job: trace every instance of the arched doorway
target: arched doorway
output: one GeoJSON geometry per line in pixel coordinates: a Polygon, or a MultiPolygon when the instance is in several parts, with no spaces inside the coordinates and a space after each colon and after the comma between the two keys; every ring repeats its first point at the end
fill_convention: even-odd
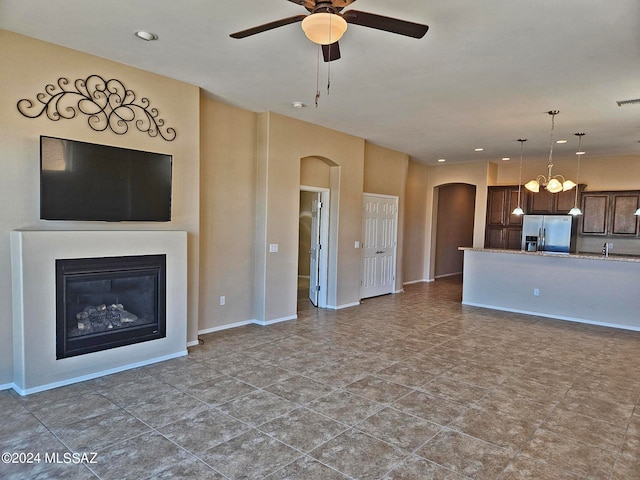
{"type": "Polygon", "coordinates": [[[335,303],[337,276],[337,257],[336,250],[337,238],[340,167],[334,162],[323,157],[311,156],[300,159],[300,199],[299,220],[298,273],[298,311],[311,305],[324,308],[335,303]]]}
{"type": "Polygon", "coordinates": [[[434,278],[458,275],[462,273],[463,252],[457,249],[462,246],[473,246],[473,241],[476,191],[476,186],[462,183],[452,183],[437,187],[434,197],[437,203],[435,223],[435,257],[434,278]]]}

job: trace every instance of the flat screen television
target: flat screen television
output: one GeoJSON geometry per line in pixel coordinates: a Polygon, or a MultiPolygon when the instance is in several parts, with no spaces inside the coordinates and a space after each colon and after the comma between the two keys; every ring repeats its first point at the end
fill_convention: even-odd
{"type": "Polygon", "coordinates": [[[148,152],[45,136],[40,136],[40,219],[51,220],[103,221],[119,222],[124,221],[142,221],[167,222],[171,220],[172,155],[148,152]]]}

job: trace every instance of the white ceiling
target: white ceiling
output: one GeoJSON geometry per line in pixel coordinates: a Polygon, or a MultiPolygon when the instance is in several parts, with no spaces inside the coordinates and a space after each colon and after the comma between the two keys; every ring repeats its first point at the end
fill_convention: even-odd
{"type": "MultiPolygon", "coordinates": [[[[498,161],[505,156],[519,158],[519,137],[526,137],[525,159],[548,158],[551,118],[545,112],[557,108],[555,139],[566,138],[569,144],[554,146],[554,158],[573,156],[578,144],[574,132],[584,131],[583,148],[589,156],[640,155],[640,104],[617,107],[616,100],[640,99],[640,4],[639,0],[358,0],[351,8],[430,25],[425,38],[418,40],[351,24],[340,43],[342,59],[331,63],[331,91],[326,95],[327,65],[321,61],[319,106],[315,108],[317,47],[306,39],[297,23],[239,40],[229,38],[230,33],[289,16],[306,13],[306,9],[287,0],[116,0],[100,1],[0,0],[0,28],[107,58],[200,86],[219,100],[253,111],[271,111],[365,138],[371,142],[410,154],[415,160],[434,165],[439,157],[449,162],[498,161]],[[148,30],[160,35],[157,42],[143,42],[132,35],[136,30],[148,30]],[[294,110],[293,101],[302,101],[307,107],[294,110]]],[[[67,72],[51,72],[50,83],[67,72]]]]}

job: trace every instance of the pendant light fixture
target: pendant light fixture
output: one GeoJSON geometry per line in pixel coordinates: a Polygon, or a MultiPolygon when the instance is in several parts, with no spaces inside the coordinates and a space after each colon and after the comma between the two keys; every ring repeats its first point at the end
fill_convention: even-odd
{"type": "Polygon", "coordinates": [[[528,190],[535,193],[539,192],[540,186],[542,186],[551,193],[557,193],[563,191],[567,191],[576,186],[574,182],[570,180],[566,180],[562,175],[552,175],[552,171],[553,165],[552,161],[553,147],[553,138],[555,122],[555,116],[560,112],[557,110],[551,110],[547,112],[550,116],[551,114],[552,122],[550,139],[550,150],[547,168],[548,168],[548,176],[540,175],[536,178],[526,183],[525,186],[528,190]]]}
{"type": "Polygon", "coordinates": [[[523,149],[524,143],[528,140],[525,138],[521,138],[517,140],[521,143],[520,163],[519,170],[518,193],[518,203],[517,207],[513,210],[512,214],[519,216],[525,214],[521,206],[521,196],[522,176],[523,154],[523,149]]]}
{"type": "MultiPolygon", "coordinates": [[[[576,182],[579,183],[580,165],[581,156],[585,154],[585,152],[581,150],[581,143],[582,137],[586,134],[583,132],[579,132],[574,134],[578,137],[578,149],[576,153],[578,160],[576,182]]],[[[582,215],[582,211],[578,206],[578,189],[580,188],[576,187],[574,203],[574,206],[569,212],[570,215],[577,216],[582,215]]]]}

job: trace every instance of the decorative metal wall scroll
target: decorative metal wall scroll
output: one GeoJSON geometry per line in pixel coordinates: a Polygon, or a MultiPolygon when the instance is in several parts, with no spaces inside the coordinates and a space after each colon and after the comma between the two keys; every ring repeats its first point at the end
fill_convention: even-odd
{"type": "Polygon", "coordinates": [[[47,84],[44,91],[36,95],[37,102],[27,99],[18,100],[17,107],[20,113],[28,118],[36,118],[45,113],[50,120],[71,119],[79,112],[88,116],[88,124],[94,131],[103,131],[108,128],[118,135],[127,133],[130,124],[134,123],[137,129],[153,137],[160,135],[165,141],[173,141],[177,136],[174,128],[164,126],[164,119],[158,118],[159,110],[150,107],[150,101],[144,97],[137,101],[135,93],[125,87],[121,81],[116,79],[105,80],[100,75],[91,75],[85,79],[76,79],[72,85],[66,77],[58,78],[57,85],[47,84]]]}

